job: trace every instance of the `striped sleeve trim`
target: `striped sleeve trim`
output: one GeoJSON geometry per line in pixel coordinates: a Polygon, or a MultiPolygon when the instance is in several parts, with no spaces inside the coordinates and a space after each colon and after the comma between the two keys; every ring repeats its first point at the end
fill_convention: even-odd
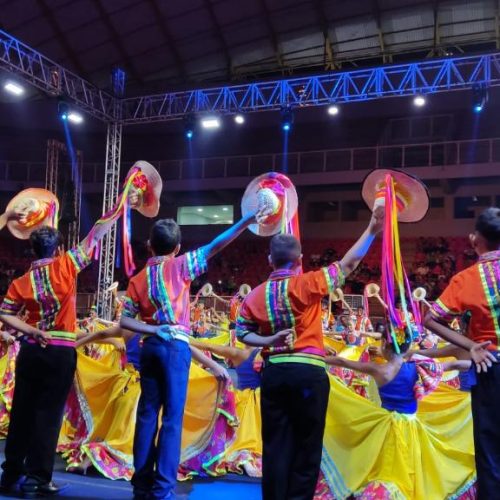
{"type": "Polygon", "coordinates": [[[124,296],[122,300],[123,307],[122,311],[122,315],[126,317],[135,318],[136,318],[139,313],[139,304],[133,301],[130,297],[126,296],[124,296]]]}
{"type": "Polygon", "coordinates": [[[85,268],[91,263],[91,256],[86,253],[83,249],[81,245],[67,251],[69,256],[72,261],[77,272],[81,272],[85,268]]]}
{"type": "Polygon", "coordinates": [[[192,281],[207,272],[208,268],[208,262],[203,248],[200,248],[194,251],[186,253],[187,271],[187,278],[192,281]]]}
{"type": "Polygon", "coordinates": [[[21,310],[23,306],[23,304],[22,303],[18,303],[10,299],[6,298],[5,297],[0,307],[0,314],[11,315],[17,315],[21,310]]]}
{"type": "Polygon", "coordinates": [[[258,323],[246,319],[241,316],[239,316],[236,322],[236,335],[238,339],[243,339],[247,335],[251,333],[258,333],[259,327],[258,323]]]}
{"type": "Polygon", "coordinates": [[[437,299],[432,305],[431,310],[432,315],[437,318],[445,321],[449,323],[450,322],[457,317],[461,315],[459,312],[455,312],[449,309],[441,300],[437,299]]]}
{"type": "Polygon", "coordinates": [[[326,267],[322,268],[327,284],[329,294],[336,289],[343,286],[345,282],[345,277],[342,271],[338,262],[336,262],[326,267]]]}

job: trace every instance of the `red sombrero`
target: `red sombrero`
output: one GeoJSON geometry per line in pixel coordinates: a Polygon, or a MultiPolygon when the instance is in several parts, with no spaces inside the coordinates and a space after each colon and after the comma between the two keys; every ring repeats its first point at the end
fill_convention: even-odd
{"type": "Polygon", "coordinates": [[[394,183],[398,209],[398,220],[401,222],[418,222],[424,218],[429,208],[429,195],[427,187],[416,177],[398,170],[388,169],[376,169],[371,172],[365,177],[362,187],[362,197],[370,210],[373,210],[374,205],[385,185],[385,178],[388,174],[392,176],[394,183]]]}
{"type": "Polygon", "coordinates": [[[261,236],[270,236],[276,234],[292,221],[297,212],[298,206],[298,199],[295,187],[291,181],[286,175],[275,172],[270,172],[253,179],[247,187],[242,199],[241,207],[243,216],[254,213],[265,204],[272,208],[272,215],[268,216],[263,224],[250,224],[249,229],[254,233],[261,236]]]}
{"type": "Polygon", "coordinates": [[[127,175],[127,180],[134,169],[139,169],[140,171],[134,178],[132,182],[132,188],[141,191],[141,205],[131,207],[137,210],[143,215],[150,218],[157,216],[159,211],[162,188],[162,180],[160,175],[156,169],[149,163],[145,161],[137,161],[129,171],[127,175]]]}
{"type": "Polygon", "coordinates": [[[22,222],[17,220],[11,220],[7,222],[7,226],[10,231],[16,238],[23,239],[28,239],[31,233],[35,230],[43,226],[48,226],[57,228],[58,221],[59,203],[57,197],[51,192],[45,189],[37,188],[29,188],[20,192],[11,200],[7,206],[6,211],[26,212],[26,217],[22,222]]]}

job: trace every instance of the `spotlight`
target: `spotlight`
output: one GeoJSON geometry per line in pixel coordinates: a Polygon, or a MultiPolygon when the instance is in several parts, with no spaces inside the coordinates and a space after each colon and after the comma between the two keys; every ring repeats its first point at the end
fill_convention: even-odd
{"type": "Polygon", "coordinates": [[[219,218],[219,215],[216,214],[215,213],[213,217],[215,218],[219,218]]]}
{"type": "Polygon", "coordinates": [[[67,116],[67,120],[75,124],[81,124],[83,121],[83,117],[81,114],[71,111],[67,116]]]}
{"type": "Polygon", "coordinates": [[[58,114],[61,120],[66,121],[68,120],[68,117],[70,113],[69,107],[67,103],[61,100],[58,104],[58,114]]]}
{"type": "Polygon", "coordinates": [[[207,129],[213,129],[220,128],[221,124],[221,120],[217,117],[208,117],[201,120],[201,124],[202,128],[207,129]]]}
{"type": "Polygon", "coordinates": [[[477,85],[472,88],[473,96],[473,108],[474,112],[479,113],[483,110],[488,100],[488,93],[487,88],[481,85],[477,85]]]}
{"type": "Polygon", "coordinates": [[[420,95],[416,95],[413,100],[413,104],[417,107],[422,107],[426,104],[426,100],[424,96],[420,95]]]}
{"type": "Polygon", "coordinates": [[[234,117],[235,124],[236,123],[240,125],[244,123],[245,121],[244,115],[238,114],[234,117]]]}
{"type": "Polygon", "coordinates": [[[190,115],[185,119],[184,124],[184,130],[185,136],[189,141],[193,138],[195,130],[195,125],[196,125],[194,117],[190,115]]]}
{"type": "Polygon", "coordinates": [[[198,213],[199,212],[203,212],[203,208],[197,208],[198,213]]]}
{"type": "Polygon", "coordinates": [[[24,87],[16,83],[10,81],[4,84],[4,90],[8,92],[13,95],[18,96],[19,96],[25,93],[24,87]]]}
{"type": "Polygon", "coordinates": [[[335,105],[330,105],[327,110],[328,114],[333,116],[338,115],[340,111],[339,107],[335,105]]]}
{"type": "Polygon", "coordinates": [[[228,207],[223,207],[222,211],[223,210],[224,211],[228,211],[229,210],[228,207]]]}
{"type": "Polygon", "coordinates": [[[292,110],[290,106],[289,106],[282,108],[281,115],[281,123],[283,131],[287,132],[291,130],[293,122],[293,114],[292,110]]]}

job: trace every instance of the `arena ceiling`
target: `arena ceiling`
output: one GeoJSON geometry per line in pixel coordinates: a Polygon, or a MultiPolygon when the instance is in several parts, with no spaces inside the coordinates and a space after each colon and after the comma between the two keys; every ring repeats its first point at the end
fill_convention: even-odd
{"type": "Polygon", "coordinates": [[[245,81],[260,78],[385,63],[468,52],[494,50],[499,44],[498,2],[491,0],[418,1],[414,0],[92,0],[0,0],[0,28],[96,84],[107,88],[111,68],[118,66],[126,70],[129,82],[128,93],[146,93],[218,82],[245,81]]]}

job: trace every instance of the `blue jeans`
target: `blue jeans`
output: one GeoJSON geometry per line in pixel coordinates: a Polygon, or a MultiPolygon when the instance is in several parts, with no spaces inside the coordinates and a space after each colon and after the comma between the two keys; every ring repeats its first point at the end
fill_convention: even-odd
{"type": "Polygon", "coordinates": [[[177,340],[167,342],[158,337],[149,337],[144,341],[140,362],[140,374],[141,394],[138,405],[134,444],[134,463],[135,473],[132,479],[135,495],[139,497],[149,495],[155,498],[173,498],[181,449],[181,439],[183,416],[188,384],[191,355],[188,343],[177,340]],[[163,411],[160,430],[157,442],[158,422],[160,409],[163,411]]]}

